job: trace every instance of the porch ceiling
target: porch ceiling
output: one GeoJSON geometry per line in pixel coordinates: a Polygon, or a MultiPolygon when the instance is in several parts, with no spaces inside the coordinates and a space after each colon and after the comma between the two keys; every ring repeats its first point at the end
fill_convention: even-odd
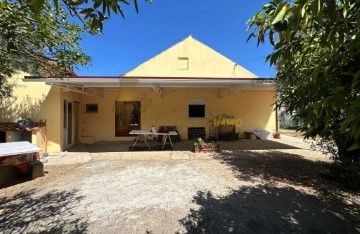
{"type": "Polygon", "coordinates": [[[244,90],[274,90],[274,79],[246,78],[192,78],[182,77],[170,78],[148,77],[83,77],[65,78],[61,79],[57,78],[48,78],[26,77],[22,80],[26,82],[44,82],[50,85],[59,85],[66,91],[76,91],[91,95],[92,92],[96,93],[96,90],[114,90],[123,89],[138,90],[151,89],[161,96],[163,96],[163,90],[218,90],[220,98],[228,95],[234,92],[244,90]]]}

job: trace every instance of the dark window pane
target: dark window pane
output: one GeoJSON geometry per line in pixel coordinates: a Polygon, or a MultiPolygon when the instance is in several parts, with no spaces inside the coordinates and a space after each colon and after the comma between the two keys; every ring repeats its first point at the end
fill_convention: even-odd
{"type": "Polygon", "coordinates": [[[97,113],[98,111],[98,104],[86,104],[86,113],[97,113]]]}
{"type": "Polygon", "coordinates": [[[204,118],[205,116],[205,105],[196,105],[193,104],[189,105],[189,117],[192,118],[204,118]]]}

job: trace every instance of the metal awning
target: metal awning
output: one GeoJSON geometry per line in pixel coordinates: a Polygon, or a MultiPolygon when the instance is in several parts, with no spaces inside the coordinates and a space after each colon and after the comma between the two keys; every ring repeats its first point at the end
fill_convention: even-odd
{"type": "Polygon", "coordinates": [[[234,92],[245,90],[274,90],[274,79],[268,78],[214,78],[192,77],[173,77],[169,78],[165,77],[127,77],[123,76],[117,77],[87,77],[57,78],[51,78],[33,77],[29,76],[24,78],[23,81],[28,82],[44,82],[49,85],[59,85],[63,91],[71,91],[91,95],[98,95],[104,91],[102,90],[117,90],[121,89],[132,90],[141,90],[152,89],[159,95],[162,97],[164,90],[218,90],[220,99],[234,92]]]}

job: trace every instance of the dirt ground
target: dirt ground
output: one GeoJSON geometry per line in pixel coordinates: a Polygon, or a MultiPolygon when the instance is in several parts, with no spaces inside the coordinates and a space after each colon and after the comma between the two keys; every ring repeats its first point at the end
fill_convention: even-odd
{"type": "Polygon", "coordinates": [[[295,130],[289,129],[280,129],[279,132],[284,135],[291,136],[293,137],[304,138],[304,134],[305,133],[301,132],[295,130]]]}
{"type": "Polygon", "coordinates": [[[111,150],[94,150],[76,158],[77,152],[49,156],[45,167],[46,173],[44,177],[0,189],[0,233],[37,233],[41,232],[58,233],[360,233],[360,194],[348,190],[336,181],[329,181],[319,176],[319,172],[328,164],[328,159],[319,152],[313,151],[299,138],[285,136],[277,142],[259,140],[225,143],[221,153],[205,154],[197,154],[183,150],[168,151],[136,152],[111,152],[111,150]],[[72,164],[58,163],[71,160],[72,164]],[[252,149],[257,145],[260,150],[252,149]]]}

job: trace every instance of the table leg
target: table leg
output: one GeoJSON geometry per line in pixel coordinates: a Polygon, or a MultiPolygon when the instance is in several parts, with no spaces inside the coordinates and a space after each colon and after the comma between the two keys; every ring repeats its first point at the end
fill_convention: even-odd
{"type": "Polygon", "coordinates": [[[136,144],[140,136],[141,135],[138,135],[132,147],[132,151],[134,148],[134,147],[136,144]]]}
{"type": "Polygon", "coordinates": [[[167,137],[167,135],[163,135],[163,144],[162,149],[164,149],[166,143],[167,137]]]}
{"type": "Polygon", "coordinates": [[[167,139],[169,139],[169,143],[170,143],[172,149],[174,149],[173,146],[170,135],[164,135],[163,139],[164,137],[163,145],[162,149],[164,149],[166,142],[167,139]]]}
{"type": "Polygon", "coordinates": [[[144,135],[142,135],[145,143],[148,147],[151,152],[151,148],[147,141],[146,136],[144,135]]]}
{"type": "Polygon", "coordinates": [[[173,150],[174,150],[174,148],[171,140],[171,136],[170,135],[168,136],[170,144],[173,150]]]}

